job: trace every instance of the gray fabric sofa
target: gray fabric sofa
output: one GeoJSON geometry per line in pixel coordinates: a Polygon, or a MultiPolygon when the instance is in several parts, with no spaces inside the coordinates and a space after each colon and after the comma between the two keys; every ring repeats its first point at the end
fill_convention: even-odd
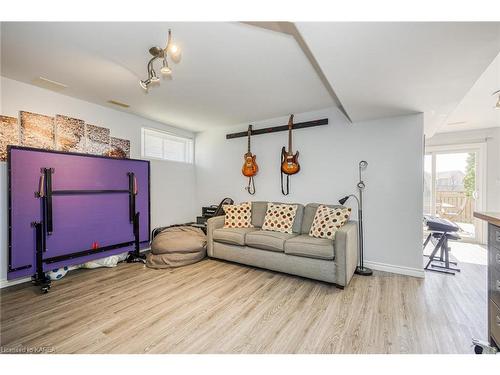
{"type": "Polygon", "coordinates": [[[207,253],[209,257],[221,259],[267,269],[291,274],[336,284],[340,288],[347,286],[353,275],[358,261],[358,242],[357,223],[349,220],[336,234],[334,240],[315,238],[308,235],[316,210],[319,204],[311,203],[305,206],[298,204],[297,214],[293,226],[293,233],[291,234],[261,230],[267,207],[267,202],[252,202],[252,222],[253,228],[223,228],[224,222],[224,216],[213,217],[208,220],[207,231],[207,253]]]}

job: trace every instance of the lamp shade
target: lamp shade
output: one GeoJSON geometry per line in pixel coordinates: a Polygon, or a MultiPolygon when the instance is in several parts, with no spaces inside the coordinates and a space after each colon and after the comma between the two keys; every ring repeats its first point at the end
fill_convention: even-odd
{"type": "Polygon", "coordinates": [[[349,196],[344,196],[346,197],[342,198],[338,201],[340,203],[338,204],[344,205],[345,203],[349,198],[349,196]]]}

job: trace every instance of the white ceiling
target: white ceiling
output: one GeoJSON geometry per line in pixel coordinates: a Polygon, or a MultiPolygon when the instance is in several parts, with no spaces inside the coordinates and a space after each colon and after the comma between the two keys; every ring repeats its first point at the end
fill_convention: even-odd
{"type": "Polygon", "coordinates": [[[286,33],[240,23],[183,23],[131,22],[125,23],[1,23],[1,75],[29,83],[40,76],[66,84],[65,94],[176,126],[200,132],[210,127],[245,123],[333,106],[337,97],[353,121],[360,121],[423,112],[427,135],[432,135],[446,120],[461,100],[500,51],[500,23],[296,23],[300,38],[286,33]],[[146,77],[147,50],[154,45],[164,45],[169,26],[173,29],[174,40],[182,47],[182,62],[173,66],[173,80],[162,79],[160,86],[151,88],[146,95],[139,86],[137,81],[146,77]],[[129,104],[131,108],[125,109],[107,104],[110,99],[129,104]],[[301,39],[306,43],[302,46],[296,41],[301,39]]]}
{"type": "MultiPolygon", "coordinates": [[[[65,94],[103,105],[111,99],[130,104],[129,112],[172,125],[196,131],[204,130],[211,126],[236,124],[276,117],[289,113],[309,111],[332,106],[333,101],[300,48],[291,36],[239,23],[2,23],[1,72],[3,76],[28,83],[40,76],[66,84],[65,94]],[[164,46],[169,26],[173,31],[174,40],[182,48],[182,61],[173,65],[173,80],[162,79],[160,86],[150,88],[147,94],[138,86],[138,80],[147,78],[146,65],[150,57],[148,50],[153,45],[164,46]]],[[[157,73],[162,61],[157,61],[157,73]]]]}
{"type": "Polygon", "coordinates": [[[467,130],[500,127],[500,109],[496,109],[495,105],[498,99],[498,94],[493,96],[492,93],[500,89],[500,53],[472,87],[446,121],[445,125],[440,128],[438,132],[447,132],[467,130]]]}
{"type": "Polygon", "coordinates": [[[438,23],[298,23],[297,27],[311,50],[347,112],[354,121],[424,112],[426,133],[430,135],[439,128],[486,68],[500,51],[500,23],[438,23]]]}

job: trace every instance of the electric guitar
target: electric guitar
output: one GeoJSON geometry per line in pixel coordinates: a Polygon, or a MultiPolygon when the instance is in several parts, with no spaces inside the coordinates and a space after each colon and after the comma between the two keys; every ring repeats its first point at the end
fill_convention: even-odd
{"type": "Polygon", "coordinates": [[[252,177],[256,175],[258,171],[258,166],[256,162],[256,155],[251,154],[251,137],[252,125],[249,125],[248,130],[248,150],[246,154],[244,156],[244,163],[242,167],[242,174],[247,177],[252,177]]]}
{"type": "Polygon", "coordinates": [[[282,149],[281,166],[281,170],[284,174],[289,175],[294,175],[300,171],[300,166],[298,160],[299,153],[298,151],[294,154],[292,150],[292,137],[293,119],[294,115],[292,114],[289,119],[288,125],[289,135],[288,152],[284,146],[282,149]]]}

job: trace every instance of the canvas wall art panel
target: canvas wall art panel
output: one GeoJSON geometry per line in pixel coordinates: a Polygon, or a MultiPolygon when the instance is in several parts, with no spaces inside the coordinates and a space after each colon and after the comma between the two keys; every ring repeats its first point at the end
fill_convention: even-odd
{"type": "Polygon", "coordinates": [[[56,149],[61,151],[74,152],[78,152],[82,153],[86,151],[85,146],[85,121],[61,115],[56,115],[55,119],[56,133],[56,149]]]}
{"type": "Polygon", "coordinates": [[[46,149],[55,149],[55,143],[54,118],[49,116],[24,111],[20,111],[20,132],[21,136],[20,140],[22,146],[32,147],[46,149]]]}
{"type": "Polygon", "coordinates": [[[19,119],[6,116],[0,116],[1,126],[0,160],[6,160],[6,144],[13,144],[36,148],[69,152],[85,153],[120,158],[130,158],[130,141],[110,136],[110,129],[86,123],[82,120],[63,115],[57,115],[53,117],[25,111],[19,111],[19,119]]]}
{"type": "Polygon", "coordinates": [[[86,153],[97,155],[105,155],[109,151],[110,145],[110,129],[90,124],[85,124],[86,132],[86,153]]]}
{"type": "Polygon", "coordinates": [[[19,145],[20,134],[19,131],[18,119],[13,117],[5,116],[0,116],[0,161],[7,161],[7,145],[19,145]]]}
{"type": "Polygon", "coordinates": [[[107,155],[108,156],[119,158],[130,158],[130,142],[131,141],[118,138],[112,137],[110,139],[110,149],[107,155]]]}

